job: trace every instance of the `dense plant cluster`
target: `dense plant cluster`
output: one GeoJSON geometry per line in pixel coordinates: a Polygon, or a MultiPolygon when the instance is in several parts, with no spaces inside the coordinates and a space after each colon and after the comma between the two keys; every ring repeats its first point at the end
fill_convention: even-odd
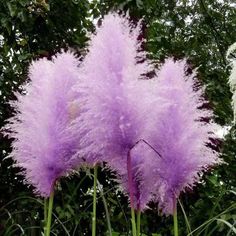
{"type": "MultiPolygon", "coordinates": [[[[0,64],[1,71],[0,78],[0,117],[1,127],[6,124],[6,119],[12,116],[13,111],[7,101],[16,99],[15,91],[22,92],[23,85],[27,79],[28,66],[32,59],[46,57],[51,60],[53,55],[62,48],[67,49],[73,47],[78,56],[87,55],[86,48],[89,33],[94,31],[93,23],[101,24],[103,16],[111,10],[120,11],[129,11],[132,20],[135,24],[143,17],[142,32],[139,36],[139,40],[147,39],[140,47],[148,51],[148,57],[158,63],[163,61],[165,57],[171,56],[177,59],[188,58],[188,63],[194,68],[198,68],[200,83],[206,85],[206,97],[211,101],[203,106],[213,109],[216,122],[225,127],[227,134],[223,143],[212,139],[215,148],[222,152],[222,157],[226,163],[209,172],[195,189],[180,197],[180,213],[183,206],[184,214],[179,213],[179,224],[180,236],[194,230],[193,235],[233,235],[234,231],[233,225],[235,221],[235,129],[232,123],[231,95],[227,82],[229,75],[229,69],[225,55],[228,47],[235,41],[235,4],[230,1],[197,1],[193,2],[183,1],[174,2],[170,1],[107,1],[35,1],[21,0],[21,1],[0,2],[1,25],[0,64]]],[[[12,159],[4,159],[11,151],[10,145],[11,141],[1,136],[0,197],[0,232],[4,235],[39,235],[43,227],[43,201],[36,198],[22,182],[22,177],[17,175],[18,169],[12,167],[12,159]]],[[[92,194],[92,176],[88,169],[68,179],[63,179],[56,188],[55,203],[52,230],[56,235],[89,235],[91,230],[92,194]]],[[[97,230],[98,235],[104,235],[108,228],[107,226],[110,221],[114,235],[125,234],[130,231],[129,211],[127,199],[117,188],[117,183],[113,181],[113,173],[98,169],[98,203],[97,230]]],[[[172,219],[158,216],[158,211],[147,210],[142,217],[142,231],[148,235],[156,232],[162,235],[172,235],[172,219]]],[[[155,77],[155,69],[145,75],[150,78],[155,77]]],[[[188,73],[193,74],[190,66],[188,73]]],[[[156,205],[150,207],[155,209],[156,205]]]]}

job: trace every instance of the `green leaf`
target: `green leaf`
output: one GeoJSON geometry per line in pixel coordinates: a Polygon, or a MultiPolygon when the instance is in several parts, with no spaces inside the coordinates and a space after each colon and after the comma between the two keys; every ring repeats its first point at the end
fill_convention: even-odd
{"type": "Polygon", "coordinates": [[[117,232],[112,232],[112,236],[119,236],[121,234],[117,232]]]}
{"type": "Polygon", "coordinates": [[[16,15],[17,9],[16,5],[12,4],[9,2],[7,2],[7,4],[10,14],[11,17],[14,17],[16,15]]]}
{"type": "Polygon", "coordinates": [[[236,228],[233,226],[235,225],[233,225],[227,221],[222,219],[217,219],[217,221],[221,222],[227,225],[230,229],[232,231],[236,234],[236,228]]]}

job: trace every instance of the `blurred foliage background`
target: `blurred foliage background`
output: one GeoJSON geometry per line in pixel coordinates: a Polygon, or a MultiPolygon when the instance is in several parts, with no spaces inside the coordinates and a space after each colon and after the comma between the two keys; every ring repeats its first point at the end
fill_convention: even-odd
{"type": "MultiPolygon", "coordinates": [[[[206,87],[206,96],[210,102],[205,105],[214,110],[215,121],[224,127],[225,139],[221,141],[216,141],[217,148],[219,148],[226,163],[207,173],[199,185],[183,194],[180,199],[190,226],[193,233],[189,235],[218,236],[226,236],[235,235],[236,219],[236,130],[232,124],[231,95],[227,81],[229,74],[230,68],[225,57],[227,48],[236,41],[236,3],[232,0],[160,0],[92,0],[9,0],[0,2],[0,128],[4,125],[6,119],[12,115],[12,110],[7,101],[15,99],[14,92],[21,90],[21,84],[27,80],[27,69],[30,62],[34,59],[45,57],[49,58],[61,49],[73,48],[79,56],[86,54],[86,47],[89,36],[95,29],[95,24],[100,24],[103,15],[110,11],[123,12],[129,11],[132,20],[136,22],[143,18],[142,37],[147,40],[143,46],[149,53],[149,57],[153,58],[157,64],[169,56],[177,58],[187,57],[189,63],[193,69],[197,68],[200,83],[206,87]]],[[[43,199],[37,198],[32,194],[32,190],[23,184],[22,177],[17,174],[18,170],[12,167],[12,161],[6,158],[11,149],[10,145],[11,141],[0,134],[0,235],[29,235],[34,236],[41,235],[43,224],[43,199]]],[[[92,195],[92,184],[91,173],[87,170],[68,179],[63,179],[57,190],[54,208],[53,227],[53,235],[90,235],[91,229],[92,195]]],[[[126,197],[121,194],[114,182],[110,181],[111,174],[99,170],[98,235],[109,235],[107,224],[110,218],[112,229],[112,235],[129,235],[130,225],[129,211],[126,197]]],[[[152,205],[142,216],[142,229],[143,235],[158,235],[167,236],[172,235],[172,218],[159,216],[156,205],[152,205]]],[[[189,232],[184,215],[179,206],[179,219],[180,235],[188,235],[189,232]]]]}

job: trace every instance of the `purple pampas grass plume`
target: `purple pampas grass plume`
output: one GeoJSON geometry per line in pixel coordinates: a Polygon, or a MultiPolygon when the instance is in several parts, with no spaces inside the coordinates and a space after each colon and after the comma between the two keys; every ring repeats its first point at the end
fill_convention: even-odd
{"type": "Polygon", "coordinates": [[[199,89],[197,92],[194,88],[196,74],[188,75],[185,74],[186,61],[178,61],[174,62],[172,59],[168,59],[161,68],[156,82],[155,91],[159,101],[153,109],[154,111],[149,113],[150,115],[146,123],[147,125],[144,130],[143,137],[146,140],[160,153],[161,159],[158,155],[152,165],[153,170],[149,176],[150,180],[155,179],[156,183],[153,191],[159,204],[159,208],[166,214],[173,214],[176,206],[176,200],[179,196],[181,192],[188,188],[192,188],[199,180],[202,172],[210,167],[220,163],[217,153],[210,148],[208,144],[212,138],[216,137],[214,132],[219,128],[214,122],[203,122],[203,117],[211,117],[212,113],[208,110],[204,109],[199,109],[205,101],[203,97],[203,90],[199,89]]]}
{"type": "Polygon", "coordinates": [[[14,117],[10,118],[5,128],[7,135],[14,139],[12,146],[13,150],[10,155],[16,162],[16,166],[20,167],[27,183],[33,185],[36,193],[44,197],[48,197],[53,190],[54,185],[57,179],[66,174],[79,163],[75,155],[78,150],[79,137],[77,133],[73,128],[73,122],[78,114],[78,110],[74,101],[77,95],[72,89],[78,78],[77,69],[78,62],[72,53],[64,52],[53,57],[52,61],[45,59],[33,62],[29,69],[29,74],[30,82],[24,85],[24,94],[17,94],[17,99],[13,104],[15,111],[14,117]]]}
{"type": "MultiPolygon", "coordinates": [[[[146,82],[139,79],[149,71],[151,67],[145,58],[145,53],[140,51],[140,46],[142,42],[138,42],[137,38],[140,32],[140,26],[133,27],[127,18],[114,14],[110,14],[105,16],[101,27],[98,27],[96,33],[91,40],[88,54],[85,58],[79,70],[81,79],[76,87],[77,91],[80,91],[81,113],[77,120],[78,126],[78,131],[82,136],[80,144],[80,155],[84,157],[92,166],[98,163],[106,162],[110,169],[116,172],[120,182],[127,194],[130,191],[128,189],[127,156],[129,152],[140,138],[140,133],[144,126],[145,121],[142,118],[146,108],[145,103],[146,99],[141,98],[146,82]],[[142,60],[142,64],[137,62],[142,60]]],[[[132,207],[138,208],[137,197],[131,203],[132,207]]],[[[146,205],[142,203],[142,207],[146,205]]]]}

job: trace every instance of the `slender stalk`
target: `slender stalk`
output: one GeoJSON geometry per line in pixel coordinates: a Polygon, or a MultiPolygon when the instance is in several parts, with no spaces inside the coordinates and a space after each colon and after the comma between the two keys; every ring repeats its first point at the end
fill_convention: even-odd
{"type": "Polygon", "coordinates": [[[178,236],[178,226],[177,211],[177,207],[175,203],[174,216],[173,214],[174,224],[174,236],[178,236]]]}
{"type": "Polygon", "coordinates": [[[97,184],[98,188],[98,189],[103,201],[105,211],[106,215],[107,224],[108,230],[108,235],[111,236],[112,236],[112,230],[110,221],[110,217],[107,204],[104,194],[103,190],[101,186],[101,185],[97,179],[98,185],[97,184]]]}
{"type": "Polygon", "coordinates": [[[94,184],[93,191],[94,189],[93,198],[93,209],[92,224],[92,236],[96,236],[96,200],[97,184],[97,168],[98,168],[95,164],[94,171],[94,184]]]}
{"type": "Polygon", "coordinates": [[[139,209],[137,212],[137,236],[140,236],[141,231],[140,231],[141,217],[141,212],[139,209]]]}
{"type": "Polygon", "coordinates": [[[53,203],[54,195],[54,191],[52,191],[50,195],[48,209],[47,223],[46,232],[46,236],[50,236],[51,226],[52,213],[53,203]]]}
{"type": "Polygon", "coordinates": [[[47,205],[48,202],[46,197],[44,200],[44,223],[43,221],[44,229],[44,235],[46,235],[46,231],[47,219],[47,209],[48,205],[47,207],[48,203],[47,205]]]}
{"type": "Polygon", "coordinates": [[[186,214],[183,206],[180,200],[178,198],[178,202],[180,206],[184,216],[187,228],[188,234],[190,234],[192,236],[191,230],[192,232],[191,227],[186,214]]]}
{"type": "Polygon", "coordinates": [[[131,216],[132,230],[132,234],[133,236],[137,236],[136,227],[135,213],[134,208],[131,208],[131,216]]]}
{"type": "Polygon", "coordinates": [[[133,185],[132,172],[131,161],[131,157],[130,153],[132,149],[133,148],[131,148],[128,153],[127,158],[127,164],[128,180],[129,195],[130,199],[131,213],[132,232],[132,235],[135,236],[137,235],[136,230],[136,223],[134,207],[134,200],[133,185]]]}

